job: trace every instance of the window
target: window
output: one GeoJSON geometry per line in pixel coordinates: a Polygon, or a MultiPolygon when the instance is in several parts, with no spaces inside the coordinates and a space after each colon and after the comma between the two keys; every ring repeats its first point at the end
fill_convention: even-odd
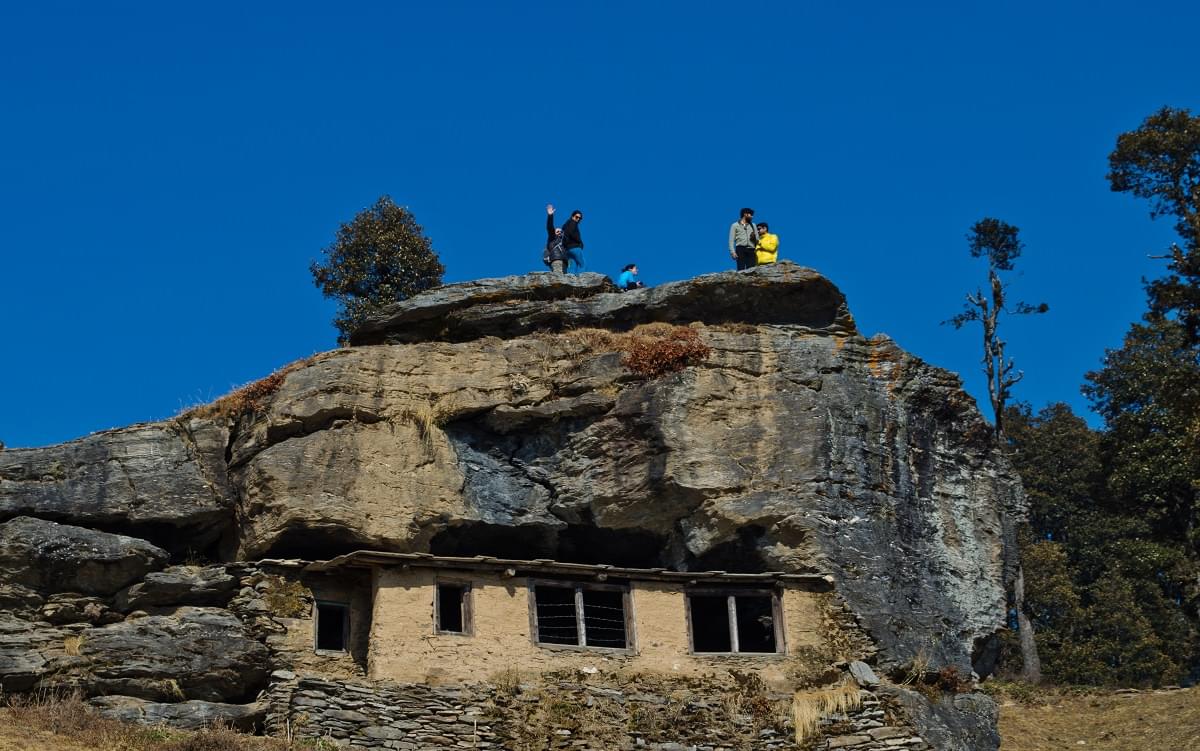
{"type": "Polygon", "coordinates": [[[775,654],[780,652],[781,635],[779,630],[778,599],[773,593],[756,591],[739,593],[721,592],[691,593],[687,596],[693,653],[725,653],[775,654]]]}
{"type": "Polygon", "coordinates": [[[319,651],[329,651],[346,652],[349,632],[349,608],[346,604],[318,601],[315,606],[315,648],[319,651]]]}
{"type": "Polygon", "coordinates": [[[437,585],[436,591],[435,628],[438,633],[466,635],[470,633],[471,619],[469,594],[470,590],[469,584],[464,583],[442,582],[437,585]]]}
{"type": "Polygon", "coordinates": [[[535,630],[534,639],[538,644],[617,649],[629,649],[629,641],[626,620],[626,588],[619,586],[604,586],[549,583],[534,585],[533,592],[535,630]]]}

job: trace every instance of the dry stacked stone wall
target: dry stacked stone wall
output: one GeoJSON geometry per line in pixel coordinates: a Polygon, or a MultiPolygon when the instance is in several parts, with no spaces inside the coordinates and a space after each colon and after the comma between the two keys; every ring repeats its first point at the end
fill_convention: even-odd
{"type": "MultiPolygon", "coordinates": [[[[786,719],[786,696],[757,695],[689,689],[654,693],[641,686],[603,686],[566,680],[504,686],[488,684],[442,687],[419,684],[363,684],[295,676],[280,670],[268,695],[267,733],[325,739],[339,746],[412,751],[431,749],[531,749],[585,751],[775,751],[798,748],[786,719]]],[[[822,737],[804,744],[806,751],[845,749],[856,751],[925,751],[931,748],[910,727],[890,720],[895,716],[872,691],[861,691],[862,705],[850,713],[828,717],[822,723],[822,737]]]]}
{"type": "Polygon", "coordinates": [[[487,717],[489,690],[479,686],[447,688],[420,684],[368,685],[308,677],[296,678],[283,670],[275,674],[283,680],[274,684],[268,694],[269,708],[264,727],[270,735],[329,739],[337,745],[403,751],[449,748],[504,748],[487,717]]]}
{"type": "Polygon", "coordinates": [[[891,707],[885,707],[880,697],[870,691],[860,690],[861,707],[845,714],[837,714],[826,717],[821,721],[821,732],[823,737],[812,745],[813,751],[825,751],[844,748],[848,751],[927,751],[931,748],[914,729],[898,719],[898,713],[891,707]]]}

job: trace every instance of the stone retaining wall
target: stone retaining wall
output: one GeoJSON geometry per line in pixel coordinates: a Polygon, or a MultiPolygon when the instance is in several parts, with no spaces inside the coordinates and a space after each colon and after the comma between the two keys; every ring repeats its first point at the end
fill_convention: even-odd
{"type": "Polygon", "coordinates": [[[926,751],[931,748],[914,729],[897,721],[895,712],[886,712],[880,696],[866,690],[860,690],[861,707],[843,715],[831,715],[821,721],[821,730],[824,737],[813,746],[814,751],[825,751],[835,749],[845,749],[849,751],[926,751]]]}
{"type": "MultiPolygon", "coordinates": [[[[483,684],[439,688],[422,684],[361,684],[295,676],[281,670],[267,697],[266,731],[271,735],[324,738],[339,746],[412,751],[431,749],[528,749],[596,751],[776,751],[797,748],[781,707],[786,707],[786,696],[704,690],[695,686],[657,693],[640,686],[611,687],[565,680],[505,686],[483,684]]],[[[817,751],[848,749],[855,751],[926,751],[931,748],[912,728],[891,720],[897,716],[876,694],[863,689],[861,707],[845,715],[833,715],[822,721],[823,737],[805,747],[817,751]]]]}
{"type": "Polygon", "coordinates": [[[402,751],[449,748],[502,748],[490,722],[486,718],[489,692],[481,687],[445,688],[414,684],[392,685],[369,685],[305,677],[274,683],[267,695],[269,707],[264,727],[269,735],[331,739],[336,745],[402,751]]]}

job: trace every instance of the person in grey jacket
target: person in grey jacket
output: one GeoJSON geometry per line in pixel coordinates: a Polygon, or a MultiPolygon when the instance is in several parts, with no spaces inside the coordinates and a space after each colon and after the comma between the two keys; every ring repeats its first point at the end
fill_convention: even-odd
{"type": "Polygon", "coordinates": [[[758,239],[757,231],[753,222],[754,210],[750,208],[742,208],[739,220],[731,225],[729,235],[729,249],[731,258],[735,260],[737,271],[754,268],[757,262],[755,249],[758,239]]]}

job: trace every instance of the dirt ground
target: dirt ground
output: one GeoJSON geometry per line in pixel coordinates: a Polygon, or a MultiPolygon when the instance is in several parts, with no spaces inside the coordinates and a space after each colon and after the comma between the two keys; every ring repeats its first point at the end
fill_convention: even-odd
{"type": "Polygon", "coordinates": [[[1001,751],[1060,751],[1064,749],[1077,749],[1083,751],[1170,751],[1200,748],[1200,687],[1183,690],[1084,695],[1050,692],[1041,693],[1027,703],[1001,698],[1000,730],[1002,739],[1001,751]]]}

